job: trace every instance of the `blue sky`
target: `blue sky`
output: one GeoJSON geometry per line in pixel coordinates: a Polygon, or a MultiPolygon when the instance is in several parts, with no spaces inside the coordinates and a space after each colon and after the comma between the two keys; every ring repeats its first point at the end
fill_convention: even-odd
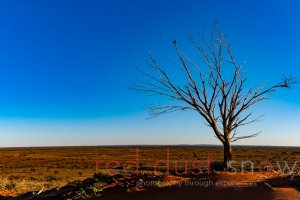
{"type": "MultiPolygon", "coordinates": [[[[278,82],[282,74],[292,75],[300,79],[300,62],[299,58],[300,46],[300,1],[271,1],[154,1],[37,1],[1,1],[0,11],[0,146],[86,145],[119,144],[214,144],[218,143],[209,129],[204,126],[200,117],[192,113],[175,113],[151,120],[146,120],[148,114],[144,109],[146,105],[153,103],[149,97],[129,90],[126,85],[137,75],[136,67],[147,68],[146,61],[149,51],[159,60],[167,58],[176,59],[176,53],[172,45],[174,38],[185,48],[189,48],[185,35],[189,33],[196,33],[210,26],[215,19],[219,21],[231,45],[234,56],[240,61],[246,61],[249,78],[258,82],[266,80],[270,83],[278,82]]],[[[300,87],[296,86],[293,90],[283,90],[274,95],[272,99],[261,104],[255,109],[256,115],[265,114],[264,121],[246,128],[245,132],[250,133],[262,130],[262,134],[258,137],[242,141],[238,144],[285,145],[299,145],[300,137],[300,87]]]]}

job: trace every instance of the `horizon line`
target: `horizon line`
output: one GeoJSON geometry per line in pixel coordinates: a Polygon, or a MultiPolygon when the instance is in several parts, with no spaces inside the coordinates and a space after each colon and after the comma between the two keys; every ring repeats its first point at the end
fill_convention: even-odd
{"type": "MultiPolygon", "coordinates": [[[[79,148],[79,147],[83,148],[102,147],[150,147],[169,147],[167,146],[176,147],[223,147],[223,145],[221,144],[109,144],[105,145],[52,145],[32,146],[14,146],[0,147],[0,149],[15,148],[79,148]]],[[[246,145],[232,144],[232,147],[275,147],[282,148],[280,147],[295,148],[300,148],[300,146],[274,145],[246,145]]]]}

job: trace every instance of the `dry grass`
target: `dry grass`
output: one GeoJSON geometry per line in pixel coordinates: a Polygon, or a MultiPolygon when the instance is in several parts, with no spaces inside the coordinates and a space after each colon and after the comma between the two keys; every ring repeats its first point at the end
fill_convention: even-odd
{"type": "MultiPolygon", "coordinates": [[[[22,192],[44,190],[52,188],[58,188],[74,180],[82,180],[92,176],[95,172],[96,160],[100,163],[98,168],[105,168],[107,162],[114,160],[118,161],[122,166],[125,161],[136,159],[136,147],[62,147],[58,148],[51,147],[47,148],[4,148],[0,149],[0,170],[1,174],[0,181],[0,195],[9,194],[13,196],[18,193],[24,193],[22,192]]],[[[251,160],[257,165],[263,161],[267,161],[271,162],[275,165],[277,160],[278,162],[288,161],[290,166],[296,161],[300,162],[300,148],[276,147],[233,147],[234,156],[233,159],[237,161],[237,166],[242,161],[251,160]]],[[[210,160],[222,160],[222,156],[223,152],[222,147],[201,147],[191,146],[187,147],[169,146],[171,163],[170,168],[174,168],[173,161],[178,161],[179,168],[184,167],[184,161],[187,161],[190,167],[192,161],[199,160],[205,162],[209,155],[210,160]]],[[[142,170],[151,170],[155,162],[159,160],[166,160],[167,147],[158,147],[151,146],[147,147],[139,147],[139,165],[142,170]]]]}

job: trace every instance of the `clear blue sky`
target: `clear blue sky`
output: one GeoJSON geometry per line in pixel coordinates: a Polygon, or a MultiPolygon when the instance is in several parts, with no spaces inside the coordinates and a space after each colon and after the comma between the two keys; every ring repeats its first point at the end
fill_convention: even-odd
{"type": "MultiPolygon", "coordinates": [[[[300,80],[300,2],[283,0],[257,1],[144,1],[75,1],[44,1],[20,0],[18,1],[1,1],[0,12],[0,146],[84,145],[119,144],[180,144],[184,143],[195,144],[217,144],[218,142],[203,124],[200,118],[192,113],[180,113],[167,115],[151,120],[146,120],[145,104],[152,103],[148,96],[132,92],[125,86],[137,75],[136,67],[146,67],[147,54],[150,50],[158,59],[170,58],[175,60],[176,56],[172,43],[175,38],[182,45],[187,45],[185,37],[186,33],[197,33],[217,19],[221,24],[232,47],[233,54],[241,61],[246,60],[249,77],[259,82],[267,79],[271,83],[279,80],[282,74],[291,74],[300,80]]],[[[257,114],[265,114],[265,120],[248,128],[249,133],[261,130],[265,131],[256,138],[243,141],[239,144],[300,145],[300,87],[296,86],[293,90],[281,91],[271,99],[258,106],[256,110],[257,114]]]]}

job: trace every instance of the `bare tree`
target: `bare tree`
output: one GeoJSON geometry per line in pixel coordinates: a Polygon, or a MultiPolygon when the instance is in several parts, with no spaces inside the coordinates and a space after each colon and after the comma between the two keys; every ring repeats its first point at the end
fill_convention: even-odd
{"type": "Polygon", "coordinates": [[[133,84],[133,88],[138,91],[163,96],[167,98],[169,104],[160,104],[148,109],[154,117],[159,115],[176,111],[191,110],[196,112],[203,117],[209,127],[211,127],[216,137],[222,142],[224,149],[224,169],[228,170],[232,156],[232,152],[231,143],[239,140],[253,137],[259,135],[256,133],[247,135],[239,136],[237,130],[242,126],[250,124],[260,119],[260,117],[252,118],[252,113],[249,108],[266,99],[275,91],[280,88],[290,88],[292,84],[296,83],[294,79],[290,77],[284,77],[276,84],[266,87],[264,83],[255,87],[249,87],[246,83],[248,78],[244,76],[243,69],[244,65],[238,65],[234,59],[228,44],[224,39],[222,32],[214,28],[208,37],[197,37],[189,36],[188,38],[191,43],[196,49],[196,53],[197,59],[201,60],[200,65],[181,51],[178,46],[175,39],[174,44],[179,60],[179,64],[182,68],[183,73],[179,80],[172,77],[156,61],[151,55],[149,59],[149,65],[152,70],[148,72],[138,69],[143,78],[138,80],[133,84]]]}

